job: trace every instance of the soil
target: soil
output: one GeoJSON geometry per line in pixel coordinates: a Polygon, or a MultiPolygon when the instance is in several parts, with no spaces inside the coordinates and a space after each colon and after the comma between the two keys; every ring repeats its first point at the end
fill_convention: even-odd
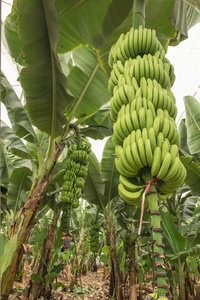
{"type": "MultiPolygon", "coordinates": [[[[70,299],[77,300],[91,300],[89,299],[98,300],[106,300],[111,298],[108,296],[109,288],[108,280],[104,280],[104,269],[98,269],[97,272],[87,272],[86,275],[82,275],[80,279],[79,277],[77,283],[73,288],[73,292],[69,292],[69,282],[66,281],[62,275],[58,277],[57,282],[54,282],[54,285],[58,284],[59,288],[53,291],[52,295],[46,299],[53,300],[66,300],[70,299]]],[[[15,283],[12,294],[9,296],[9,300],[26,300],[23,296],[23,294],[18,291],[23,289],[23,285],[19,283],[15,283]]],[[[44,300],[44,296],[37,299],[40,300],[44,300]]]]}

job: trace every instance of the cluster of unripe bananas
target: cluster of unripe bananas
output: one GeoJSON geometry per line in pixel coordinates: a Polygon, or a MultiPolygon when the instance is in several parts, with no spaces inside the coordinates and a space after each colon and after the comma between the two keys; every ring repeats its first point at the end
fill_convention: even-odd
{"type": "Polygon", "coordinates": [[[90,251],[94,253],[98,253],[99,249],[99,233],[100,227],[101,225],[97,222],[98,223],[92,222],[91,221],[92,227],[90,231],[90,251]]]}
{"type": "Polygon", "coordinates": [[[91,144],[83,140],[81,143],[80,149],[78,149],[77,144],[74,144],[69,147],[67,153],[68,159],[65,167],[66,171],[64,176],[63,189],[61,195],[62,207],[63,211],[62,215],[60,228],[62,232],[68,233],[70,224],[71,212],[71,208],[77,208],[79,205],[79,199],[82,195],[82,190],[84,186],[85,182],[85,177],[87,176],[89,163],[88,160],[88,154],[91,149],[91,144]]]}
{"type": "Polygon", "coordinates": [[[110,101],[111,113],[111,117],[114,122],[113,131],[113,141],[117,155],[116,162],[116,166],[120,174],[119,195],[130,204],[136,205],[140,205],[144,188],[142,177],[145,168],[150,166],[152,176],[158,179],[157,185],[157,189],[160,199],[165,199],[169,194],[177,189],[183,183],[186,176],[186,171],[179,158],[179,147],[180,141],[175,120],[177,113],[175,97],[170,89],[174,82],[175,78],[173,67],[165,56],[165,51],[156,36],[155,31],[140,26],[139,29],[131,29],[128,33],[122,34],[118,40],[112,47],[109,56],[109,64],[112,69],[108,87],[112,97],[110,101]]]}

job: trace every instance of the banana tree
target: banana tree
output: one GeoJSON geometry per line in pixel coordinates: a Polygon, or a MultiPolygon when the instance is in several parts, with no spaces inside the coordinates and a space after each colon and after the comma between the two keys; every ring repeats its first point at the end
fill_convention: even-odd
{"type": "MultiPolygon", "coordinates": [[[[28,193],[24,206],[20,211],[12,230],[11,237],[16,233],[21,219],[24,218],[21,228],[18,233],[17,248],[13,254],[10,264],[2,277],[2,299],[7,299],[13,283],[17,269],[23,254],[22,244],[26,242],[34,224],[34,220],[59,157],[65,147],[65,142],[74,135],[69,125],[76,117],[76,124],[82,124],[86,133],[87,129],[94,136],[102,137],[111,133],[109,125],[106,121],[106,116],[102,117],[104,124],[99,124],[97,109],[109,101],[109,94],[107,90],[108,80],[104,74],[109,75],[111,70],[107,62],[110,48],[117,39],[121,32],[125,32],[132,26],[132,1],[127,0],[122,4],[115,0],[93,1],[35,1],[15,0],[10,14],[3,25],[3,31],[5,44],[15,62],[21,65],[19,79],[25,94],[25,106],[23,106],[6,81],[5,76],[2,75],[2,87],[1,91],[3,102],[7,108],[12,127],[11,129],[2,124],[3,139],[8,140],[12,149],[19,157],[28,160],[30,166],[26,166],[27,172],[31,171],[32,186],[26,191],[28,193]],[[43,153],[34,129],[33,125],[46,134],[48,147],[47,153],[43,153]],[[74,51],[74,63],[67,80],[66,75],[69,71],[66,65],[66,58],[64,54],[70,51],[74,51]],[[36,158],[27,148],[19,138],[33,144],[36,150],[36,158]],[[92,123],[91,130],[87,120],[92,123]],[[78,20],[77,24],[74,20],[78,20]]],[[[162,0],[162,2],[150,1],[146,3],[146,26],[155,29],[165,49],[171,39],[180,42],[176,37],[186,38],[188,28],[198,22],[199,15],[196,9],[198,2],[188,3],[162,0]],[[181,22],[179,15],[184,16],[186,22],[181,22]]]]}

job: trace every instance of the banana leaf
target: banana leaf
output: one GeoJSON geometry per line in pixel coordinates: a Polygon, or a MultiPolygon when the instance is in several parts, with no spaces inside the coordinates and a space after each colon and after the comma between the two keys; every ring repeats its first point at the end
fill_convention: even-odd
{"type": "Polygon", "coordinates": [[[184,251],[186,242],[184,237],[180,234],[175,225],[172,217],[169,213],[163,212],[161,210],[162,226],[163,232],[164,238],[165,238],[163,242],[164,242],[166,246],[165,249],[165,254],[168,255],[172,255],[175,257],[179,256],[182,251],[184,251]]]}
{"type": "Polygon", "coordinates": [[[92,151],[89,155],[89,165],[88,174],[86,178],[85,183],[83,190],[83,198],[87,200],[88,202],[99,206],[102,207],[106,205],[108,200],[104,195],[105,191],[105,185],[102,179],[100,169],[100,165],[94,153],[92,151]]]}
{"type": "Polygon", "coordinates": [[[109,101],[110,97],[107,87],[108,85],[108,80],[101,69],[97,60],[95,51],[89,47],[82,47],[73,51],[73,59],[75,66],[71,68],[70,73],[68,77],[68,87],[70,91],[75,97],[75,101],[71,107],[67,112],[68,116],[73,110],[73,115],[77,120],[84,118],[93,114],[102,106],[109,101]]]}
{"type": "MultiPolygon", "coordinates": [[[[7,18],[7,26],[12,26],[13,31],[17,31],[17,37],[15,33],[16,43],[20,47],[26,67],[21,70],[20,77],[20,81],[26,95],[26,105],[33,125],[45,132],[53,137],[57,137],[63,133],[63,126],[66,122],[66,118],[64,114],[65,110],[71,105],[73,98],[67,94],[67,79],[62,71],[57,53],[57,48],[59,36],[59,27],[57,11],[53,0],[39,1],[41,0],[31,1],[18,0],[16,7],[7,18]],[[15,17],[17,21],[17,30],[15,25],[8,22],[15,17]]],[[[9,35],[6,40],[9,44],[9,35]]]]}
{"type": "Polygon", "coordinates": [[[20,100],[17,96],[14,90],[3,73],[1,73],[1,100],[2,102],[5,106],[6,107],[9,119],[12,125],[12,128],[15,134],[21,138],[23,138],[28,141],[32,142],[36,141],[36,138],[35,133],[29,118],[20,100]]]}
{"type": "Polygon", "coordinates": [[[108,105],[104,105],[104,106],[100,108],[97,112],[88,118],[85,118],[81,124],[82,125],[86,125],[86,127],[85,128],[81,128],[81,132],[85,135],[91,138],[96,140],[99,139],[103,139],[104,137],[111,136],[113,131],[113,122],[110,117],[110,106],[108,105]]]}
{"type": "Polygon", "coordinates": [[[15,166],[11,174],[8,187],[8,195],[7,202],[9,209],[12,209],[15,213],[19,211],[19,210],[24,204],[27,198],[28,192],[30,190],[32,183],[32,177],[31,179],[32,173],[31,166],[29,161],[25,160],[24,160],[17,163],[18,165],[15,164],[15,166]]]}
{"type": "Polygon", "coordinates": [[[187,96],[183,98],[185,99],[184,100],[186,115],[187,137],[187,143],[191,154],[199,153],[200,151],[200,104],[196,99],[191,96],[187,96]]]}
{"type": "Polygon", "coordinates": [[[200,178],[200,167],[197,163],[193,161],[191,157],[185,157],[181,156],[180,159],[183,164],[185,167],[187,171],[187,175],[185,181],[186,184],[190,187],[192,191],[200,193],[200,184],[199,186],[200,178]]]}
{"type": "Polygon", "coordinates": [[[115,148],[112,142],[112,138],[110,137],[107,141],[104,147],[101,164],[101,172],[102,178],[105,183],[105,194],[108,198],[109,202],[111,200],[118,195],[118,194],[119,172],[117,170],[115,164],[115,148]]]}
{"type": "Polygon", "coordinates": [[[8,126],[2,121],[0,121],[1,133],[1,139],[5,141],[9,141],[8,147],[11,149],[14,154],[22,158],[30,158],[30,154],[28,150],[22,141],[19,137],[15,135],[11,128],[8,126]]]}

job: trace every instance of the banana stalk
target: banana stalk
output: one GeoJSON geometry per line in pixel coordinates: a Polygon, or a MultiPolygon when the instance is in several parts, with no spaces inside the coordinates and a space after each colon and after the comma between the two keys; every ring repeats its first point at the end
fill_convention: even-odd
{"type": "MultiPolygon", "coordinates": [[[[150,195],[149,193],[147,197],[148,197],[149,209],[148,209],[150,216],[151,221],[150,223],[150,227],[152,234],[152,238],[151,242],[152,246],[152,257],[154,258],[155,262],[155,266],[156,270],[155,274],[157,285],[157,292],[159,296],[159,299],[168,299],[166,295],[167,293],[167,279],[165,263],[164,248],[165,246],[162,240],[163,238],[161,224],[162,220],[161,220],[159,208],[158,203],[158,197],[155,184],[151,184],[150,187],[150,195]]],[[[148,169],[146,173],[146,181],[148,182],[152,180],[153,179],[151,173],[150,169],[148,169]]]]}

